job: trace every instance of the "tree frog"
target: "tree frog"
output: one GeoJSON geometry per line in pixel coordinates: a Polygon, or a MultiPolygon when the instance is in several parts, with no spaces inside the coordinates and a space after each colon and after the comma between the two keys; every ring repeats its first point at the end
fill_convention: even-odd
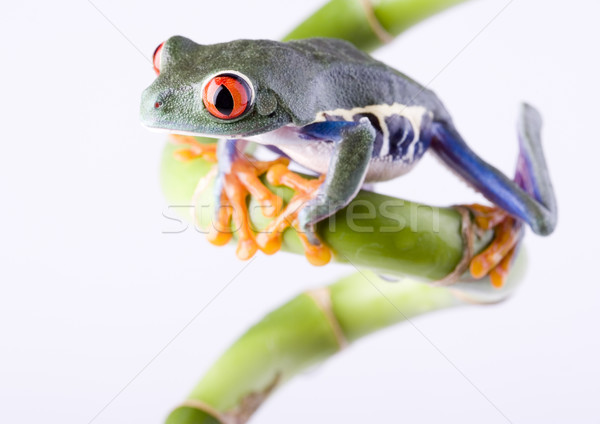
{"type": "MultiPolygon", "coordinates": [[[[495,240],[472,272],[483,275],[500,266],[514,248],[523,221],[537,234],[548,235],[556,225],[556,205],[540,142],[540,117],[533,107],[523,104],[520,123],[521,147],[516,177],[512,180],[476,155],[464,142],[445,107],[433,92],[405,75],[341,40],[321,38],[284,42],[265,40],[239,40],[213,45],[202,45],[176,35],[159,46],[154,55],[154,67],[159,77],[142,93],[141,120],[145,126],[184,135],[219,137],[217,152],[218,161],[217,194],[219,203],[233,206],[233,212],[220,212],[217,221],[226,228],[231,217],[244,224],[245,193],[251,192],[278,211],[275,200],[256,177],[271,165],[249,159],[242,153],[247,142],[267,145],[289,159],[323,176],[307,190],[308,196],[293,217],[298,230],[305,235],[308,247],[321,245],[314,229],[316,224],[347,205],[364,183],[383,181],[398,177],[411,170],[428,149],[456,173],[493,203],[495,207],[476,207],[471,210],[497,229],[495,240]]],[[[256,251],[255,235],[246,228],[242,233],[237,255],[248,258],[256,251]]],[[[213,241],[219,243],[220,230],[213,234],[213,241]]]]}

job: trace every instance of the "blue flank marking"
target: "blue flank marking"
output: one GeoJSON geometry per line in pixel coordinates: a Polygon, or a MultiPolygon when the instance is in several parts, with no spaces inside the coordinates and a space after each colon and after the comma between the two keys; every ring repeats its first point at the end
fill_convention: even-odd
{"type": "Polygon", "coordinates": [[[421,139],[416,142],[414,149],[414,155],[408,158],[408,150],[414,138],[414,130],[409,120],[402,116],[396,115],[392,115],[385,118],[385,123],[389,132],[389,149],[387,155],[381,156],[381,150],[383,146],[383,132],[379,122],[373,114],[369,113],[358,113],[353,117],[354,121],[345,121],[340,116],[326,115],[327,121],[314,123],[301,128],[299,132],[299,138],[306,140],[314,140],[334,142],[341,140],[341,134],[343,130],[358,123],[361,118],[366,117],[371,123],[376,132],[376,137],[374,142],[372,158],[391,158],[392,162],[403,162],[406,164],[411,164],[419,160],[423,155],[429,146],[430,142],[430,138],[421,139]]]}
{"type": "Polygon", "coordinates": [[[319,122],[307,125],[301,128],[299,132],[299,136],[304,139],[309,140],[334,141],[340,141],[342,138],[342,133],[343,129],[356,126],[357,122],[339,121],[327,121],[323,122],[319,122]]]}

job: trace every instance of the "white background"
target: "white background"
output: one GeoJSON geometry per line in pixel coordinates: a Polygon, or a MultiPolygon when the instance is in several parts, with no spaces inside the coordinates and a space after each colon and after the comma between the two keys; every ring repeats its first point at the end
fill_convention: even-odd
{"type": "MultiPolygon", "coordinates": [[[[184,330],[185,326],[246,264],[235,259],[233,246],[217,249],[193,231],[177,235],[161,233],[169,223],[161,216],[166,207],[158,184],[158,164],[165,138],[138,125],[139,94],[155,77],[147,60],[156,45],[172,34],[182,34],[204,44],[239,38],[279,38],[318,6],[322,0],[284,1],[162,1],[94,2],[122,34],[86,0],[48,2],[13,2],[3,6],[0,19],[2,92],[0,102],[2,124],[0,278],[0,422],[7,423],[94,423],[158,423],[183,399],[206,369],[233,340],[266,312],[309,287],[323,285],[353,270],[337,265],[313,269],[302,257],[284,254],[269,257],[259,256],[184,330]]],[[[560,207],[559,227],[549,239],[526,235],[530,262],[525,283],[512,299],[496,306],[455,309],[414,319],[415,325],[445,354],[447,360],[412,326],[400,325],[364,339],[318,369],[300,376],[276,393],[257,414],[253,422],[284,423],[325,422],[432,422],[507,423],[528,423],[600,423],[600,378],[598,230],[598,77],[599,3],[589,0],[553,1],[515,0],[494,19],[508,0],[473,1],[425,22],[377,52],[376,56],[433,88],[445,102],[461,132],[477,152],[506,172],[512,173],[517,150],[515,126],[518,103],[525,99],[539,107],[545,119],[544,144],[560,207]]],[[[380,188],[401,197],[443,205],[481,199],[429,156],[411,174],[380,188]]]]}

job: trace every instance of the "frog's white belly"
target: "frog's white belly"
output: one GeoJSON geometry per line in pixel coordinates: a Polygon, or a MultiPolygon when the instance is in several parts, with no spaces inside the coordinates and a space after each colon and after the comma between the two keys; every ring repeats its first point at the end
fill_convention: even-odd
{"type": "MultiPolygon", "coordinates": [[[[334,143],[330,141],[301,138],[298,127],[289,125],[270,132],[246,138],[247,140],[261,144],[275,146],[286,154],[294,161],[310,170],[322,174],[327,173],[334,150],[334,143]]],[[[407,163],[403,161],[394,161],[392,155],[372,156],[366,176],[365,182],[374,182],[392,179],[408,172],[413,167],[414,163],[407,163]]]]}

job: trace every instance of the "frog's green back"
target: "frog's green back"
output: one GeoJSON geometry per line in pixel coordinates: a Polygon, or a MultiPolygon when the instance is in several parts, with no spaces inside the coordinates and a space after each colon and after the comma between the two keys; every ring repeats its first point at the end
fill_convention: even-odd
{"type": "Polygon", "coordinates": [[[169,39],[165,44],[163,53],[164,69],[146,94],[149,100],[158,93],[168,93],[172,98],[178,95],[186,98],[180,102],[172,99],[174,112],[185,116],[185,120],[194,128],[201,128],[211,125],[211,134],[238,134],[245,134],[250,120],[254,120],[252,127],[271,130],[291,122],[297,125],[304,125],[312,122],[319,113],[326,110],[349,109],[371,105],[400,103],[408,106],[415,105],[423,106],[437,115],[444,115],[444,109],[436,96],[414,81],[357,49],[351,43],[336,39],[318,38],[284,42],[268,40],[239,40],[211,45],[199,45],[186,38],[177,36],[169,39]],[[221,131],[219,123],[204,122],[193,113],[202,109],[201,102],[195,101],[194,94],[208,77],[222,71],[236,71],[246,76],[252,82],[258,105],[268,96],[277,100],[277,111],[270,117],[260,116],[254,111],[241,121],[224,124],[221,131]]]}

